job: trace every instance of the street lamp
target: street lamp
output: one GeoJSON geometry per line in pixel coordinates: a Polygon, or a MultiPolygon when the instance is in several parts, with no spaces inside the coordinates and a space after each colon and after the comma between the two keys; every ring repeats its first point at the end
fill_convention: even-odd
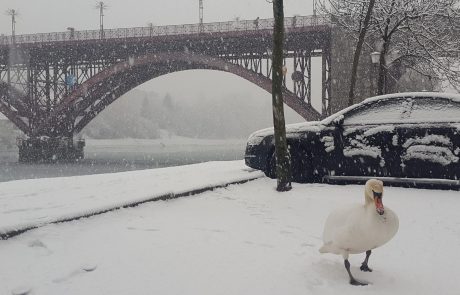
{"type": "Polygon", "coordinates": [[[374,65],[379,63],[380,59],[380,57],[381,53],[377,51],[371,53],[371,58],[372,62],[374,65]]]}

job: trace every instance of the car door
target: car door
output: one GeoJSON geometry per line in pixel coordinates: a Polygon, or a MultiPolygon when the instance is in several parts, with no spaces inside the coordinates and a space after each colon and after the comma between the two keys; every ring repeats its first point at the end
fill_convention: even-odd
{"type": "Polygon", "coordinates": [[[455,179],[460,179],[460,102],[451,99],[439,97],[422,97],[411,100],[412,105],[410,113],[398,128],[398,132],[401,142],[401,165],[403,177],[455,179]]]}
{"type": "Polygon", "coordinates": [[[407,100],[403,98],[386,98],[372,101],[364,104],[360,107],[345,115],[339,130],[340,133],[342,161],[339,170],[341,175],[356,176],[399,176],[400,166],[400,160],[398,147],[399,143],[398,135],[396,129],[402,117],[404,117],[408,110],[407,100]]]}

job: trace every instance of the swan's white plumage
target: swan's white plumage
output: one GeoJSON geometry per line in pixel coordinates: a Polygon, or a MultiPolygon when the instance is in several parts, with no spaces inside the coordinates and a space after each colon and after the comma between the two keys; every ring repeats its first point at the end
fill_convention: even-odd
{"type": "Polygon", "coordinates": [[[386,207],[382,216],[378,214],[373,200],[373,196],[370,196],[373,188],[372,184],[377,185],[377,187],[381,186],[380,192],[383,192],[383,186],[382,182],[374,179],[373,182],[368,181],[366,184],[365,197],[365,205],[355,205],[348,208],[342,208],[332,212],[327,219],[324,228],[323,239],[324,245],[318,250],[322,253],[331,253],[341,255],[348,260],[348,255],[362,253],[376,248],[388,242],[397,232],[399,225],[398,216],[391,210],[386,207]]]}

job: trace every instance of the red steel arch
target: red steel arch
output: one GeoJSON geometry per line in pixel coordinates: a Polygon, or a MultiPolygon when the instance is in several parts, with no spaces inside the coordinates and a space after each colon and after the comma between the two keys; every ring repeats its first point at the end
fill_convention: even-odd
{"type": "MultiPolygon", "coordinates": [[[[155,53],[133,58],[113,65],[95,75],[78,86],[71,94],[64,98],[48,117],[33,133],[38,134],[60,117],[74,117],[76,121],[73,132],[78,133],[99,113],[108,105],[130,90],[147,81],[159,76],[179,71],[194,69],[207,69],[228,72],[241,77],[255,84],[271,94],[272,88],[272,81],[266,77],[220,58],[188,52],[166,52],[162,53],[155,53]]],[[[283,99],[286,104],[300,115],[307,120],[318,120],[321,115],[308,104],[300,99],[290,91],[284,88],[283,99]]]]}
{"type": "Polygon", "coordinates": [[[24,95],[12,87],[8,84],[4,82],[0,81],[0,112],[16,125],[20,130],[26,134],[30,133],[29,120],[26,115],[28,109],[27,105],[24,105],[23,100],[24,95]]]}

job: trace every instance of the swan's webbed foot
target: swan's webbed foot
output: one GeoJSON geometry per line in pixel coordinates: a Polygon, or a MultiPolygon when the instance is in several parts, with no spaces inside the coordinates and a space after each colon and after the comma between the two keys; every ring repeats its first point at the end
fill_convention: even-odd
{"type": "Polygon", "coordinates": [[[356,286],[365,286],[369,284],[367,283],[361,282],[353,278],[351,279],[350,280],[350,284],[356,286]]]}
{"type": "Polygon", "coordinates": [[[369,251],[366,251],[366,255],[365,259],[360,268],[361,271],[368,272],[372,272],[372,269],[369,268],[368,265],[369,256],[371,255],[371,250],[367,250],[369,251]]]}
{"type": "Polygon", "coordinates": [[[350,269],[350,264],[348,260],[346,259],[345,258],[344,263],[345,267],[349,275],[350,280],[350,284],[356,286],[365,286],[369,284],[356,280],[352,275],[350,269]]]}
{"type": "Polygon", "coordinates": [[[368,272],[372,272],[372,269],[368,267],[368,265],[363,262],[360,268],[361,271],[368,272]]]}

